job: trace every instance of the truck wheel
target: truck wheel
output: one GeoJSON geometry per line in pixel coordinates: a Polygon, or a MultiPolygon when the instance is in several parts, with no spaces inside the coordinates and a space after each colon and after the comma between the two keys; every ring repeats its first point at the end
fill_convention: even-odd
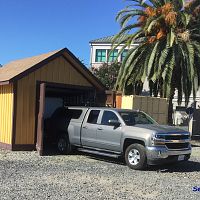
{"type": "Polygon", "coordinates": [[[147,161],[145,147],[143,145],[139,144],[130,144],[132,145],[128,146],[125,152],[125,161],[128,167],[130,167],[132,169],[138,170],[145,169],[147,166],[147,161]]]}
{"type": "Polygon", "coordinates": [[[58,140],[57,145],[58,149],[61,154],[69,154],[71,151],[71,146],[67,135],[61,135],[58,140]]]}
{"type": "Polygon", "coordinates": [[[188,161],[190,158],[191,154],[187,154],[186,156],[185,154],[185,158],[184,161],[188,161]]]}

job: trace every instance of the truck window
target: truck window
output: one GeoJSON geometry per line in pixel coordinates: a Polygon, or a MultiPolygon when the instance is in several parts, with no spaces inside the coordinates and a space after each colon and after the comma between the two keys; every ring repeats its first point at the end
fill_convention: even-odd
{"type": "Polygon", "coordinates": [[[117,118],[116,114],[111,111],[104,111],[101,122],[102,125],[110,125],[109,122],[109,120],[117,120],[118,122],[118,116],[117,118]]]}
{"type": "Polygon", "coordinates": [[[79,119],[82,113],[82,110],[76,109],[70,109],[70,110],[72,117],[70,118],[75,119],[79,119]]]}
{"type": "Polygon", "coordinates": [[[96,124],[97,122],[100,111],[101,110],[91,110],[88,118],[87,123],[96,124]]]}
{"type": "Polygon", "coordinates": [[[129,111],[120,111],[119,113],[127,126],[134,126],[136,124],[152,124],[157,123],[147,115],[141,112],[129,111]]]}

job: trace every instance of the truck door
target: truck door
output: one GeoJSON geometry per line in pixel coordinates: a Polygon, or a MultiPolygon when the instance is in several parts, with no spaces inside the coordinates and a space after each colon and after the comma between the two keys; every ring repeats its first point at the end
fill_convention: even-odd
{"type": "Polygon", "coordinates": [[[97,125],[99,118],[100,110],[95,109],[91,109],[93,110],[90,110],[85,118],[84,122],[83,123],[81,135],[81,142],[83,146],[92,147],[97,147],[96,144],[97,144],[97,140],[96,136],[97,132],[97,125]]]}
{"type": "Polygon", "coordinates": [[[105,111],[107,110],[103,111],[102,117],[99,124],[98,123],[97,132],[97,147],[102,149],[116,151],[116,152],[120,152],[120,143],[122,134],[121,127],[122,126],[117,127],[113,127],[115,126],[109,124],[109,120],[116,120],[120,121],[117,115],[112,111],[105,111]]]}

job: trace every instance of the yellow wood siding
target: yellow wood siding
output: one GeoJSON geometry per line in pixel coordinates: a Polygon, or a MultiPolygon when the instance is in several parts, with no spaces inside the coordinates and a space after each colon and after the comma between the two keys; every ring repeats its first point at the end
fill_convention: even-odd
{"type": "Polygon", "coordinates": [[[11,144],[12,138],[12,133],[13,115],[13,85],[9,84],[10,85],[4,85],[0,86],[0,142],[2,143],[11,144]]]}
{"type": "Polygon", "coordinates": [[[15,144],[34,144],[35,130],[35,121],[36,87],[36,81],[43,81],[59,83],[66,84],[70,84],[84,86],[91,86],[91,84],[78,72],[62,57],[59,57],[52,61],[46,65],[25,77],[18,81],[17,94],[17,110],[16,129],[16,133],[15,144]]]}

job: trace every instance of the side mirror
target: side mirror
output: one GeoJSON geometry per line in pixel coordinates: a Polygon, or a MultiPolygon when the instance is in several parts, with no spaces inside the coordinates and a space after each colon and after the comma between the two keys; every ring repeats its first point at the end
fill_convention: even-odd
{"type": "Polygon", "coordinates": [[[113,126],[116,127],[118,127],[122,124],[117,120],[109,120],[108,123],[113,126]]]}

